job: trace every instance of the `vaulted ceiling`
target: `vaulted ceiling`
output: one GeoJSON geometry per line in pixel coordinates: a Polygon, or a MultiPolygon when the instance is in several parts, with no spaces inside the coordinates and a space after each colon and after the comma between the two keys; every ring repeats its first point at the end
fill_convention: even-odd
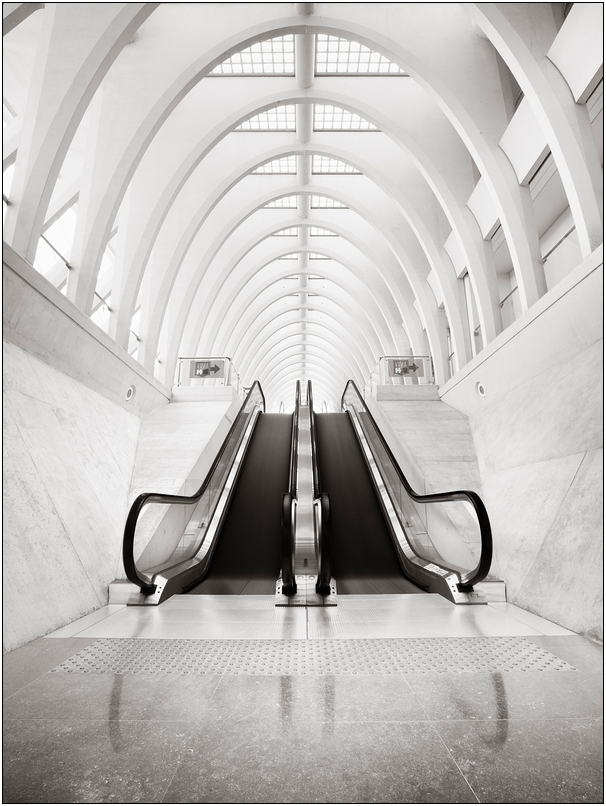
{"type": "Polygon", "coordinates": [[[57,3],[5,5],[4,169],[5,181],[5,240],[165,385],[172,386],[179,356],[230,356],[246,386],[259,378],[271,408],[291,403],[296,379],[313,380],[315,399],[336,403],[349,377],[364,385],[381,355],[431,356],[437,384],[445,383],[601,242],[601,150],[592,53],[586,47],[573,70],[559,53],[571,53],[580,8],[564,18],[566,4],[418,3],[57,3]],[[572,87],[580,63],[587,77],[572,87]]]}

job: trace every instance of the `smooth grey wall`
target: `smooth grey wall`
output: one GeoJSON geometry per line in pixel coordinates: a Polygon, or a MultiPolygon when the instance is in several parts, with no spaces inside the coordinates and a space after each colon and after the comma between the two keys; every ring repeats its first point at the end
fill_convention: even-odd
{"type": "Polygon", "coordinates": [[[468,415],[478,458],[484,497],[493,527],[498,568],[506,582],[508,601],[589,637],[603,641],[603,583],[602,572],[603,540],[602,504],[603,496],[602,359],[603,251],[601,247],[541,299],[440,390],[441,400],[468,415]],[[482,382],[487,396],[478,395],[476,384],[482,382]]]}

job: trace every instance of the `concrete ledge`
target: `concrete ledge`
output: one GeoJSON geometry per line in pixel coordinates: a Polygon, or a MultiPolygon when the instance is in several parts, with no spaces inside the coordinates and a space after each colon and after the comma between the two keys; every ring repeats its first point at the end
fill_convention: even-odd
{"type": "Polygon", "coordinates": [[[166,404],[170,397],[170,391],[120,346],[8,245],[3,244],[3,338],[138,416],[144,416],[166,404]],[[135,394],[127,403],[125,394],[131,385],[135,387],[135,394]]]}
{"type": "Polygon", "coordinates": [[[421,401],[432,400],[439,401],[438,386],[429,384],[421,384],[417,385],[385,385],[377,386],[374,395],[377,401],[397,401],[406,400],[421,401]]]}
{"type": "Polygon", "coordinates": [[[183,386],[178,387],[173,387],[172,393],[171,402],[199,402],[238,401],[242,402],[236,392],[235,387],[229,386],[203,387],[183,386]]]}

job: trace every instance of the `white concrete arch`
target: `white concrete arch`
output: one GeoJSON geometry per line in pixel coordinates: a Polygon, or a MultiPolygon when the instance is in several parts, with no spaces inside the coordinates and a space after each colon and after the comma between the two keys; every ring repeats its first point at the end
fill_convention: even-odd
{"type": "MultiPolygon", "coordinates": [[[[261,309],[245,324],[241,322],[231,335],[231,339],[223,343],[224,349],[218,349],[219,354],[236,354],[233,345],[237,344],[245,353],[254,350],[254,355],[263,354],[267,347],[259,340],[259,331],[266,325],[276,321],[276,316],[293,311],[298,311],[302,308],[308,312],[308,324],[322,323],[326,328],[342,339],[353,339],[352,351],[359,354],[359,363],[371,366],[381,352],[381,346],[379,341],[372,338],[372,334],[368,334],[361,325],[344,313],[342,306],[323,306],[322,312],[313,307],[302,306],[299,302],[282,299],[275,299],[261,309]],[[309,313],[318,310],[318,316],[309,318],[309,313]]],[[[281,326],[276,323],[274,333],[281,326]]]]}
{"type": "Polygon", "coordinates": [[[303,365],[293,368],[285,368],[272,378],[271,383],[266,386],[268,399],[279,398],[283,394],[278,390],[290,387],[295,388],[296,380],[300,379],[307,380],[307,376],[321,380],[326,384],[326,389],[332,391],[331,398],[333,401],[340,400],[342,391],[338,386],[334,378],[326,372],[322,366],[311,364],[309,373],[306,372],[303,365]]]}
{"type": "MultiPolygon", "coordinates": [[[[237,366],[246,367],[262,347],[267,352],[271,350],[276,343],[294,333],[300,335],[301,331],[299,321],[285,323],[277,319],[270,319],[257,327],[253,337],[245,350],[240,347],[232,354],[237,366]]],[[[338,344],[347,343],[351,357],[351,361],[357,368],[358,373],[363,376],[368,367],[374,366],[375,359],[365,355],[359,343],[352,339],[351,333],[341,323],[334,319],[327,319],[320,321],[308,322],[307,327],[308,333],[326,341],[327,344],[338,344]]]]}
{"type": "MultiPolygon", "coordinates": [[[[301,287],[294,281],[288,281],[282,264],[276,264],[274,257],[267,262],[254,266],[235,284],[230,283],[225,292],[226,300],[220,308],[215,302],[215,311],[210,305],[209,314],[200,313],[200,327],[196,329],[192,344],[212,344],[221,339],[221,330],[228,326],[231,308],[238,311],[232,316],[239,322],[246,311],[253,310],[259,298],[271,284],[277,288],[277,284],[289,284],[289,293],[304,292],[313,293],[324,287],[322,282],[312,281],[313,285],[301,287]]],[[[347,307],[354,317],[360,319],[368,319],[371,327],[387,350],[397,350],[394,337],[395,323],[390,324],[372,296],[372,290],[360,281],[356,281],[355,268],[351,266],[347,267],[334,255],[334,260],[349,270],[353,286],[351,290],[333,270],[330,266],[322,266],[321,270],[329,282],[336,285],[342,299],[347,301],[347,307]],[[363,308],[359,301],[363,297],[367,308],[363,308]],[[354,292],[358,292],[357,299],[354,292]]],[[[321,291],[329,299],[337,300],[334,291],[321,291]]],[[[313,250],[300,246],[300,253],[304,254],[313,250]]]]}
{"type": "MultiPolygon", "coordinates": [[[[338,323],[343,329],[356,343],[356,348],[361,344],[368,345],[362,351],[367,362],[373,360],[375,356],[383,354],[382,344],[376,339],[369,335],[365,326],[350,315],[346,307],[330,299],[330,306],[323,300],[315,300],[304,306],[287,298],[275,295],[266,304],[262,303],[240,328],[241,337],[234,336],[232,341],[217,342],[214,350],[210,350],[208,354],[220,354],[227,351],[220,349],[222,344],[229,345],[230,352],[234,353],[234,344],[238,344],[238,349],[247,351],[255,337],[253,326],[257,321],[261,324],[280,313],[303,310],[312,313],[317,312],[324,320],[328,329],[332,330],[338,323]]],[[[256,357],[265,359],[266,344],[256,350],[256,357]]],[[[315,322],[315,316],[305,322],[315,322]]],[[[299,325],[304,321],[299,318],[299,325]]]]}
{"type": "MultiPolygon", "coordinates": [[[[261,383],[270,383],[278,368],[283,365],[292,365],[301,361],[301,353],[298,345],[295,345],[289,349],[282,351],[272,364],[268,364],[264,370],[257,376],[261,383]]],[[[326,361],[327,354],[326,351],[319,351],[307,348],[305,352],[305,363],[312,365],[310,359],[314,359],[314,367],[316,359],[322,365],[328,368],[335,378],[339,377],[338,368],[326,361]]],[[[344,371],[340,374],[344,386],[349,376],[348,373],[344,371]]]]}
{"type": "Polygon", "coordinates": [[[261,370],[259,365],[263,363],[268,366],[274,360],[275,356],[289,349],[294,345],[299,345],[303,343],[307,346],[326,353],[327,365],[331,363],[330,356],[344,356],[344,362],[350,375],[358,375],[362,370],[362,366],[359,362],[359,358],[354,355],[351,344],[342,341],[327,328],[323,329],[320,336],[313,328],[302,332],[299,323],[292,321],[289,334],[286,330],[286,326],[276,330],[269,336],[266,351],[263,356],[253,355],[249,363],[251,376],[256,376],[261,370]]]}
{"type": "MultiPolygon", "coordinates": [[[[196,271],[194,279],[183,296],[183,302],[176,317],[172,331],[171,345],[168,349],[166,361],[169,373],[172,372],[181,340],[181,333],[190,313],[192,305],[208,266],[226,241],[242,222],[264,207],[266,203],[285,195],[301,195],[301,193],[313,193],[315,188],[314,184],[307,186],[303,192],[298,184],[280,188],[280,192],[270,192],[260,197],[254,198],[237,216],[232,218],[214,240],[212,244],[207,250],[204,260],[196,271]]],[[[440,354],[438,334],[433,324],[434,316],[431,310],[432,305],[429,298],[429,292],[419,278],[405,268],[412,265],[394,234],[386,230],[384,219],[360,205],[357,199],[340,194],[339,200],[343,201],[378,233],[380,233],[400,268],[396,272],[391,265],[382,265],[379,270],[396,298],[396,291],[402,292],[402,270],[407,278],[417,300],[424,311],[426,324],[431,334],[430,342],[437,358],[440,354]]],[[[153,345],[155,341],[151,339],[148,345],[149,351],[146,355],[146,365],[150,366],[155,355],[153,345]]],[[[444,362],[437,360],[436,364],[441,366],[444,362]]],[[[317,192],[322,192],[324,188],[319,188],[317,192]]],[[[405,315],[401,308],[403,319],[405,315]]]]}
{"type": "Polygon", "coordinates": [[[4,237],[17,252],[33,263],[48,206],[65,156],[80,122],[94,95],[113,64],[135,33],[160,4],[152,3],[102,4],[92,18],[84,4],[78,4],[44,3],[44,24],[47,52],[37,98],[44,97],[45,105],[29,104],[22,128],[20,151],[27,154],[23,160],[18,153],[12,190],[13,200],[6,215],[4,237]],[[64,69],[64,48],[70,48],[71,72],[64,69]]]}
{"type": "MultiPolygon", "coordinates": [[[[276,251],[269,252],[270,246],[267,242],[266,229],[249,241],[246,241],[234,257],[224,263],[215,283],[211,288],[206,290],[204,299],[196,302],[199,314],[197,323],[190,336],[187,335],[187,325],[184,329],[184,341],[193,345],[203,340],[203,334],[208,330],[208,323],[212,321],[212,310],[218,300],[227,298],[229,304],[230,297],[226,291],[226,284],[237,282],[236,289],[240,289],[242,283],[269,262],[294,251],[323,251],[340,264],[351,271],[346,281],[352,285],[353,289],[362,292],[364,287],[376,302],[387,322],[392,339],[397,349],[405,349],[408,345],[403,345],[400,331],[400,321],[394,315],[394,302],[390,289],[377,271],[370,282],[366,272],[360,275],[360,262],[345,258],[337,249],[327,248],[325,244],[312,245],[306,250],[292,245],[279,248],[280,244],[276,243],[276,251]],[[258,247],[265,247],[268,253],[262,260],[250,266],[244,261],[258,247]]],[[[363,257],[369,267],[373,266],[372,257],[366,244],[359,242],[355,243],[345,234],[340,235],[358,251],[365,247],[363,257]]],[[[327,275],[337,283],[337,278],[330,267],[322,266],[323,271],[327,271],[327,275]]],[[[289,226],[301,219],[289,219],[277,228],[271,227],[271,232],[281,228],[283,224],[289,226]]],[[[215,316],[221,321],[226,312],[222,306],[215,316]]]]}
{"type": "MultiPolygon", "coordinates": [[[[436,189],[442,183],[442,171],[433,168],[421,148],[402,132],[397,135],[391,132],[392,125],[387,118],[376,113],[372,114],[351,98],[346,97],[338,99],[341,105],[376,121],[388,136],[392,137],[399,147],[405,147],[407,153],[413,153],[415,161],[425,178],[432,181],[430,186],[453,228],[456,228],[464,253],[468,255],[469,270],[476,296],[484,333],[491,339],[500,329],[500,314],[495,280],[486,288],[485,270],[480,270],[477,260],[478,250],[470,249],[469,244],[472,236],[468,231],[469,218],[461,215],[457,208],[444,192],[437,194],[436,189]]],[[[408,204],[402,194],[394,188],[388,189],[387,181],[376,172],[371,163],[362,164],[358,157],[343,152],[338,148],[314,145],[313,146],[279,149],[263,153],[259,159],[251,159],[235,170],[207,200],[206,205],[198,212],[169,267],[163,287],[157,294],[158,299],[165,299],[174,279],[173,274],[177,272],[187,250],[191,245],[198,229],[214,206],[253,169],[270,158],[291,153],[322,153],[342,159],[359,167],[388,193],[398,197],[428,258],[439,276],[443,273],[437,247],[428,236],[422,221],[414,212],[414,204],[408,204]]],[[[464,355],[463,340],[450,298],[450,317],[453,323],[453,337],[460,353],[464,355]]],[[[199,152],[185,160],[188,165],[180,167],[179,176],[185,175],[199,163],[199,152]]],[[[332,96],[317,92],[312,95],[308,93],[308,100],[332,101],[332,96]]],[[[291,94],[280,96],[280,103],[304,100],[291,94]]],[[[234,119],[225,124],[225,134],[233,127],[234,119]]],[[[124,313],[121,333],[125,330],[128,313],[124,313]]],[[[448,278],[442,280],[448,297],[448,278]]],[[[127,304],[134,305],[133,291],[127,304]]],[[[167,193],[165,204],[174,197],[167,193]]],[[[156,214],[156,218],[164,220],[161,215],[156,214]]],[[[180,187],[186,179],[180,179],[180,187]]],[[[264,103],[262,108],[268,108],[264,103]]]]}
{"type": "Polygon", "coordinates": [[[533,111],[545,134],[565,188],[584,258],[603,240],[603,176],[595,149],[587,115],[581,114],[564,78],[545,57],[557,31],[553,14],[549,4],[520,3],[514,18],[508,19],[496,3],[465,3],[471,18],[483,31],[509,67],[532,106],[533,111]]]}

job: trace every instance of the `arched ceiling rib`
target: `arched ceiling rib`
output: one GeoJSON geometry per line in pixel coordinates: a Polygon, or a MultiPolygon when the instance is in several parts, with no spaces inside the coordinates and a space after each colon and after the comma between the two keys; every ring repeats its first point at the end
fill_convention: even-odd
{"type": "Polygon", "coordinates": [[[38,94],[15,105],[24,111],[12,127],[6,162],[16,160],[4,236],[21,255],[33,262],[40,238],[77,199],[75,228],[69,254],[70,272],[58,262],[46,276],[66,284],[67,297],[89,315],[102,299],[110,300],[107,330],[122,348],[129,349],[136,320],[138,361],[170,387],[179,353],[230,353],[247,386],[257,375],[277,406],[296,377],[314,377],[336,407],[346,374],[363,383],[382,352],[430,353],[441,384],[503,330],[502,304],[515,292],[520,315],[548,289],[534,201],[528,182],[521,182],[502,140],[513,114],[506,100],[507,68],[517,78],[556,163],[584,257],[601,238],[601,172],[585,108],[574,100],[565,78],[548,59],[548,51],[558,32],[550,4],[366,3],[316,4],[267,3],[231,4],[56,4],[40,11],[46,52],[38,57],[32,82],[38,94]],[[313,36],[322,33],[358,41],[405,70],[408,76],[313,76],[313,60],[298,59],[294,76],[207,76],[218,63],[255,43],[281,35],[305,36],[312,57],[313,36]],[[338,107],[371,122],[379,131],[313,131],[314,103],[338,107]],[[234,132],[239,123],[284,103],[295,106],[296,129],[291,131],[234,132]],[[343,161],[359,174],[313,174],[312,155],[343,161]],[[257,167],[284,156],[296,157],[296,174],[252,174],[257,167]],[[339,210],[310,208],[312,194],[347,205],[339,210]],[[296,209],[265,209],[266,204],[286,196],[296,199],[296,209]],[[76,162],[65,161],[71,142],[86,151],[76,162]],[[311,226],[327,227],[336,237],[310,237],[311,226]],[[297,226],[294,238],[272,238],[277,229],[297,226]],[[500,254],[492,238],[499,227],[506,241],[500,254]],[[482,190],[482,210],[470,201],[482,190]],[[310,260],[312,253],[325,254],[330,260],[310,260]]]}

